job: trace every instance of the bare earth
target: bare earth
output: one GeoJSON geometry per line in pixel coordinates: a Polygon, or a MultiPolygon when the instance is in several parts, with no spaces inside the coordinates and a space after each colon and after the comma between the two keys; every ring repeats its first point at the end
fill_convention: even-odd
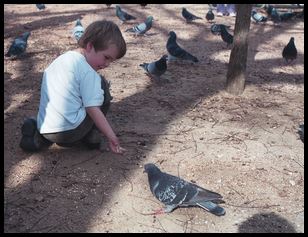
{"type": "MultiPolygon", "coordinates": [[[[225,92],[225,83],[230,51],[220,37],[211,34],[209,23],[204,19],[186,25],[181,15],[181,8],[185,5],[148,5],[144,10],[138,5],[121,5],[125,11],[137,17],[136,21],[122,26],[115,15],[115,4],[108,10],[105,5],[48,5],[45,11],[40,12],[32,5],[4,5],[4,49],[6,53],[13,38],[26,31],[31,31],[26,55],[16,60],[4,58],[4,232],[304,232],[304,146],[297,133],[298,125],[304,121],[304,21],[298,18],[275,27],[270,20],[264,25],[251,24],[248,59],[246,88],[242,96],[233,96],[225,92]],[[128,49],[126,56],[101,72],[111,83],[111,92],[114,98],[108,118],[127,151],[124,156],[116,155],[106,150],[89,150],[83,146],[65,148],[54,145],[37,153],[26,153],[19,148],[20,130],[24,117],[37,115],[39,101],[40,85],[43,71],[56,57],[68,50],[76,48],[76,42],[71,37],[71,31],[80,16],[84,27],[96,20],[105,18],[116,22],[120,27],[126,40],[128,49]],[[150,192],[147,177],[143,170],[143,165],[149,162],[157,164],[162,170],[222,194],[226,203],[221,205],[226,209],[226,215],[222,217],[215,216],[198,207],[180,208],[169,214],[153,216],[148,214],[162,207],[150,192]],[[166,53],[167,34],[171,30],[176,31],[180,45],[200,59],[198,64],[171,62],[160,83],[151,81],[138,64],[156,60],[166,53]],[[136,37],[123,31],[143,21],[151,14],[155,20],[148,36],[136,37]],[[293,35],[298,52],[298,59],[288,66],[282,58],[281,51],[293,35]]],[[[209,6],[186,4],[187,9],[204,18],[209,6]]],[[[235,17],[216,17],[215,22],[229,24],[233,35],[235,17]]]]}

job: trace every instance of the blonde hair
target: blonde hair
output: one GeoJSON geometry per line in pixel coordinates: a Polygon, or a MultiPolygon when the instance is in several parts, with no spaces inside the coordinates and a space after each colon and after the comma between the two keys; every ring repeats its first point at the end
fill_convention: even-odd
{"type": "Polygon", "coordinates": [[[126,52],[126,43],[119,28],[116,24],[111,21],[103,20],[99,20],[101,21],[96,21],[90,24],[86,29],[84,33],[78,42],[78,45],[82,48],[86,48],[87,44],[91,43],[96,51],[106,50],[111,44],[114,44],[118,49],[118,55],[117,59],[118,59],[124,56],[126,52]]]}

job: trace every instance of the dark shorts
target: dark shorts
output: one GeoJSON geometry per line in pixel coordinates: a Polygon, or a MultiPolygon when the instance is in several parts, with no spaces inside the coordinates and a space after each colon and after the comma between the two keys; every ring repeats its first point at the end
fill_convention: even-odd
{"type": "MultiPolygon", "coordinates": [[[[97,137],[97,133],[99,135],[98,129],[96,127],[93,121],[88,114],[87,114],[85,118],[82,122],[78,127],[74,129],[61,132],[44,134],[41,134],[43,137],[52,142],[55,143],[63,145],[68,145],[68,146],[75,143],[79,141],[83,141],[91,143],[99,143],[98,139],[93,139],[94,133],[97,137]]],[[[102,106],[100,107],[105,116],[110,108],[110,104],[112,99],[109,88],[110,86],[106,79],[102,76],[100,75],[102,80],[101,82],[101,86],[104,91],[104,102],[102,106]]]]}

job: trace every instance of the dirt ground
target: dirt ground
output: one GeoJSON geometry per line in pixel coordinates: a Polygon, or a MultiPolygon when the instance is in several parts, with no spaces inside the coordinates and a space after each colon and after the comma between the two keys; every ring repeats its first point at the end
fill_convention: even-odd
{"type": "MultiPolygon", "coordinates": [[[[210,34],[210,24],[204,19],[186,25],[181,15],[181,8],[185,5],[148,5],[144,10],[138,5],[121,5],[125,10],[138,18],[131,23],[121,25],[115,14],[115,4],[109,9],[104,5],[47,5],[46,11],[37,11],[35,5],[4,5],[4,48],[5,54],[14,37],[26,31],[31,31],[26,55],[16,60],[4,58],[4,232],[11,232],[304,232],[304,146],[297,133],[297,128],[304,120],[304,23],[302,19],[295,19],[275,27],[270,20],[264,25],[251,24],[247,70],[246,88],[242,96],[233,96],[225,92],[226,74],[230,51],[220,37],[210,34]],[[83,146],[66,148],[55,145],[36,153],[27,153],[18,148],[21,135],[20,129],[24,118],[37,115],[40,93],[40,85],[43,71],[55,58],[66,51],[76,48],[76,42],[70,36],[76,20],[81,17],[84,27],[99,19],[110,19],[118,24],[127,42],[126,56],[100,72],[111,82],[111,92],[114,98],[108,118],[127,151],[123,156],[114,154],[106,150],[89,150],[83,146]],[[163,170],[221,194],[226,203],[221,205],[226,209],[226,216],[217,217],[197,207],[179,208],[168,214],[153,216],[148,214],[162,207],[149,190],[147,177],[143,170],[143,165],[149,162],[155,163],[163,170]],[[147,77],[139,64],[156,60],[166,53],[166,44],[170,30],[177,32],[179,44],[198,58],[200,62],[195,64],[180,62],[169,63],[160,83],[154,82],[147,77]],[[150,14],[155,20],[148,36],[136,37],[123,31],[143,21],[150,14]],[[298,59],[288,66],[282,58],[281,51],[293,35],[298,52],[298,59]]],[[[187,9],[204,18],[209,5],[186,4],[187,9]]],[[[215,17],[216,23],[230,24],[233,35],[235,17],[215,17]]]]}

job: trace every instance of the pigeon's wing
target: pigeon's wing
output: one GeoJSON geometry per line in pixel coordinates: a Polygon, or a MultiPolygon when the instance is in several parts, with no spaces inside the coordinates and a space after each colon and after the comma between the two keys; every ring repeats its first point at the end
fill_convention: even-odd
{"type": "Polygon", "coordinates": [[[167,44],[167,51],[173,56],[177,58],[183,59],[186,60],[191,60],[195,62],[198,62],[198,59],[194,56],[189,53],[185,50],[180,47],[176,42],[172,42],[174,43],[167,44]]]}
{"type": "Polygon", "coordinates": [[[142,23],[134,27],[133,28],[133,32],[140,34],[142,34],[146,32],[147,31],[147,27],[145,23],[142,23]]]}

